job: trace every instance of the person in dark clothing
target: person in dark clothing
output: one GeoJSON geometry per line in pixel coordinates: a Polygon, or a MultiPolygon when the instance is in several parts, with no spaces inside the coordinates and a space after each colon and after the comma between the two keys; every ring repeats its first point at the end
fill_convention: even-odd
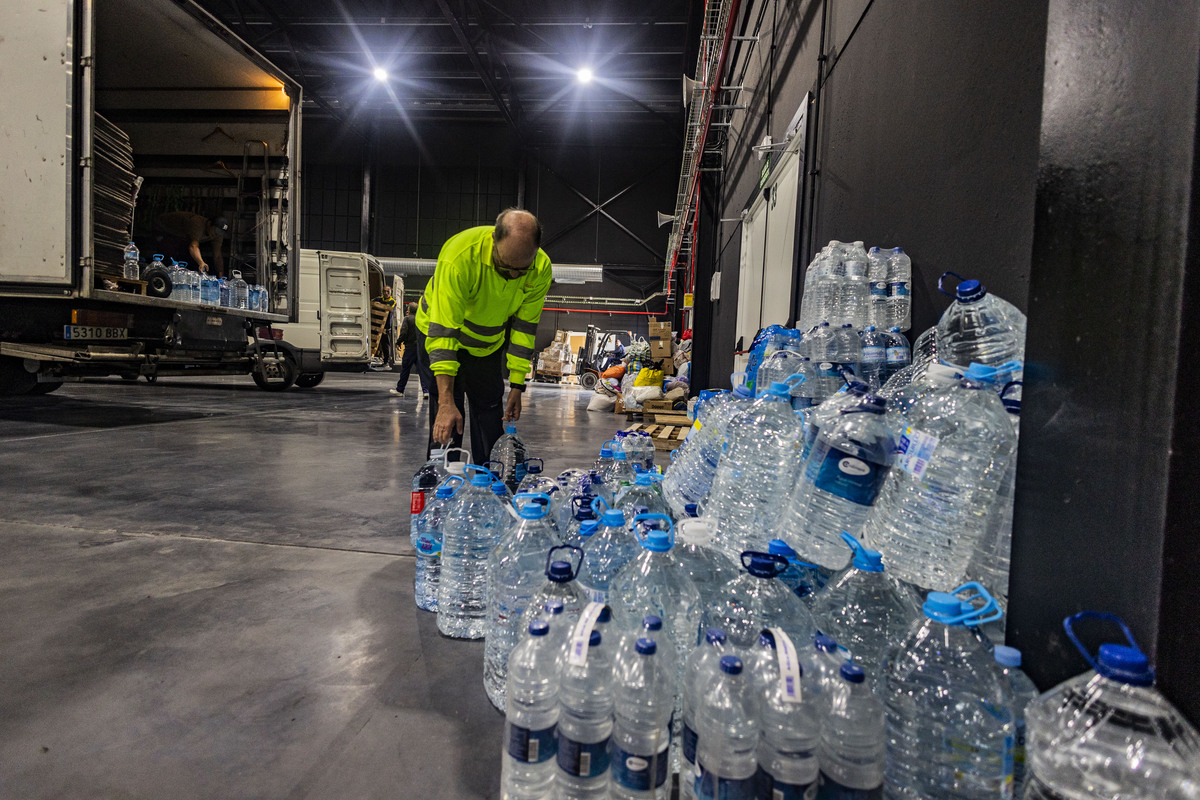
{"type": "Polygon", "coordinates": [[[388,370],[393,369],[396,344],[393,340],[394,320],[395,311],[397,303],[392,294],[391,286],[383,286],[383,296],[375,299],[374,303],[381,303],[388,307],[387,315],[384,320],[379,348],[379,354],[382,360],[382,364],[378,369],[388,370]]]}
{"type": "MultiPolygon", "coordinates": [[[[417,303],[406,304],[404,316],[401,321],[397,338],[404,347],[401,363],[400,375],[395,389],[390,390],[390,395],[403,396],[410,375],[417,365],[417,337],[418,331],[415,324],[415,317],[417,310],[417,303]]],[[[418,369],[417,373],[421,384],[423,395],[428,395],[427,380],[425,374],[418,369]]]]}

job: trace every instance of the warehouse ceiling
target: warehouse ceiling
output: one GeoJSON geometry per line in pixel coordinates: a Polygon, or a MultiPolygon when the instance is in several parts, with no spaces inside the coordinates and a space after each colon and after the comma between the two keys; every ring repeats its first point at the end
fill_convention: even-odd
{"type": "Polygon", "coordinates": [[[391,118],[509,124],[522,132],[573,125],[609,126],[657,120],[680,129],[683,114],[681,76],[694,70],[702,0],[331,0],[198,0],[200,4],[304,86],[307,107],[352,122],[391,118]],[[591,70],[590,83],[579,80],[581,69],[591,70]]]}

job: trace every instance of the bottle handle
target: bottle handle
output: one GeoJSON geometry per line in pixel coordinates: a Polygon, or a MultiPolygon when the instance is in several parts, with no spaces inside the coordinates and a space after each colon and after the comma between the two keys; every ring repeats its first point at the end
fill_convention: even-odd
{"type": "Polygon", "coordinates": [[[449,475],[443,480],[439,486],[449,486],[452,482],[456,482],[451,494],[452,497],[465,482],[461,476],[457,475],[449,475]]]}
{"type": "Polygon", "coordinates": [[[740,556],[742,566],[748,570],[750,565],[747,562],[747,557],[752,557],[757,556],[765,558],[773,562],[775,567],[775,575],[772,577],[776,577],[788,568],[788,560],[780,555],[757,551],[752,551],[748,550],[742,552],[740,556]]]}
{"type": "Polygon", "coordinates": [[[505,480],[505,466],[502,461],[494,460],[488,460],[483,463],[483,467],[489,471],[497,481],[501,481],[505,480]],[[498,465],[499,470],[492,469],[489,465],[498,465]]]}
{"type": "Polygon", "coordinates": [[[604,512],[600,510],[598,504],[602,503],[604,507],[605,511],[612,510],[612,508],[602,495],[597,495],[592,501],[590,505],[592,510],[598,518],[603,516],[604,512]]]}
{"type": "Polygon", "coordinates": [[[845,531],[840,534],[842,539],[852,551],[853,557],[857,557],[865,553],[866,549],[857,538],[845,531]]]}
{"type": "Polygon", "coordinates": [[[649,526],[641,524],[651,521],[665,521],[668,527],[670,547],[674,548],[675,540],[675,530],[674,525],[669,516],[659,513],[642,513],[634,516],[632,523],[633,532],[637,541],[644,547],[645,545],[645,533],[649,526]]]}
{"type": "Polygon", "coordinates": [[[946,271],[939,277],[937,287],[941,293],[956,300],[956,293],[953,291],[949,291],[944,288],[943,284],[947,276],[952,276],[958,279],[959,284],[965,280],[965,278],[957,273],[950,271],[946,271]]]}
{"type": "Polygon", "coordinates": [[[978,582],[967,582],[952,590],[950,594],[956,596],[965,592],[975,592],[964,598],[958,598],[965,604],[969,604],[972,610],[956,617],[945,620],[946,624],[971,623],[973,627],[1002,619],[1003,613],[994,597],[978,582]],[[983,599],[985,604],[977,607],[971,602],[977,599],[983,599]]]}
{"type": "Polygon", "coordinates": [[[551,500],[547,493],[527,492],[523,492],[514,496],[512,503],[514,510],[521,511],[521,504],[517,501],[527,500],[542,507],[544,517],[549,509],[551,500]]]}
{"type": "Polygon", "coordinates": [[[1100,667],[1092,653],[1082,644],[1074,630],[1074,625],[1085,619],[1099,619],[1113,622],[1118,625],[1130,646],[1140,651],[1132,632],[1123,619],[1116,615],[1108,612],[1098,612],[1086,610],[1066,617],[1063,621],[1063,627],[1069,639],[1079,651],[1093,670],[1100,672],[1100,667]]]}
{"type": "Polygon", "coordinates": [[[470,452],[463,448],[446,448],[443,457],[443,468],[448,471],[449,469],[449,457],[451,453],[461,453],[465,455],[462,461],[470,463],[470,452]]]}
{"type": "Polygon", "coordinates": [[[536,462],[539,468],[539,472],[544,471],[544,462],[542,458],[536,457],[531,457],[526,459],[525,463],[527,470],[531,463],[536,462]]]}
{"type": "Polygon", "coordinates": [[[562,550],[574,551],[578,556],[578,564],[572,559],[568,562],[572,567],[571,580],[575,580],[582,566],[584,555],[584,551],[577,546],[564,544],[552,547],[548,552],[544,574],[549,575],[551,565],[555,551],[562,550]]]}
{"type": "Polygon", "coordinates": [[[1011,389],[1019,387],[1023,387],[1023,380],[1013,380],[1006,383],[999,393],[1000,398],[1003,400],[1011,389]]]}

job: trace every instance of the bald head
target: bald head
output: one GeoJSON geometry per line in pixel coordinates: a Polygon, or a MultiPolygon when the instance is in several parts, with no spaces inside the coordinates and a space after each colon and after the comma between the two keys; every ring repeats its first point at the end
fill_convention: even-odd
{"type": "Polygon", "coordinates": [[[504,276],[510,278],[519,277],[533,262],[537,254],[541,239],[542,228],[540,223],[534,215],[523,209],[510,208],[504,211],[497,217],[493,234],[493,259],[496,269],[504,276]]]}

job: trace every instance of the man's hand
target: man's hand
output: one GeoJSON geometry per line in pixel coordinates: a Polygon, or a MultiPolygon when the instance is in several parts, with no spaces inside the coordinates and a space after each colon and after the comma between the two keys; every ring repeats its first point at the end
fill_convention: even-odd
{"type": "Polygon", "coordinates": [[[448,400],[440,400],[433,430],[433,437],[435,442],[442,444],[449,444],[454,433],[462,434],[464,429],[462,415],[454,404],[452,392],[448,400]]]}
{"type": "Polygon", "coordinates": [[[519,420],[522,408],[522,391],[515,389],[510,389],[505,412],[504,421],[508,421],[515,422],[519,420]]]}

